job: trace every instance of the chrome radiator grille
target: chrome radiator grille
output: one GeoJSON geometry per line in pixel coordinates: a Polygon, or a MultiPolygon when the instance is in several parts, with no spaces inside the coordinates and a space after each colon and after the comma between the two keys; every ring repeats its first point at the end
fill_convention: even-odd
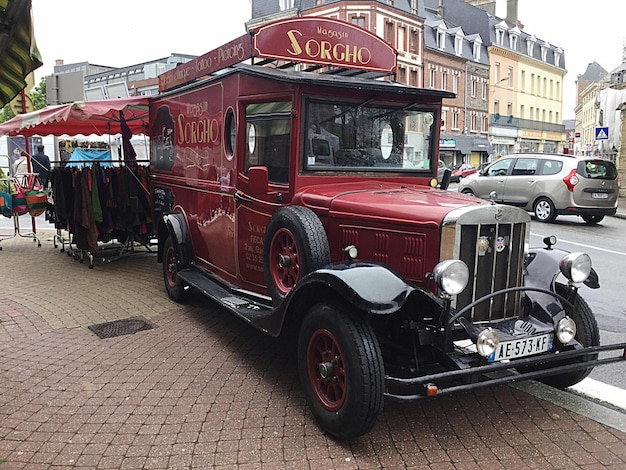
{"type": "MultiPolygon", "coordinates": [[[[469,269],[470,275],[468,286],[456,299],[456,308],[459,309],[480,298],[493,292],[510,287],[522,286],[523,282],[523,274],[525,250],[529,227],[529,217],[527,213],[516,208],[493,205],[479,208],[461,215],[454,223],[454,257],[465,262],[469,269]]],[[[473,323],[496,321],[518,316],[519,300],[520,294],[516,292],[497,296],[478,305],[469,312],[468,317],[473,323]]]]}

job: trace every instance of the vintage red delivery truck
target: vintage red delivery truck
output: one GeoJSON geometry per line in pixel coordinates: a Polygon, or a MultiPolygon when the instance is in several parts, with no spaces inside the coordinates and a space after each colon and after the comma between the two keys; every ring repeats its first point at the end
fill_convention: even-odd
{"type": "Polygon", "coordinates": [[[533,377],[562,388],[584,379],[595,365],[624,360],[624,344],[600,346],[598,326],[591,310],[577,290],[580,285],[598,288],[598,279],[588,255],[556,250],[553,237],[545,240],[545,246],[529,250],[530,216],[518,208],[498,205],[435,187],[442,100],[452,94],[370,78],[396,71],[396,53],[388,44],[361,28],[336,20],[311,17],[276,21],[160,76],[161,94],[151,101],[150,116],[155,217],[158,221],[159,256],[168,297],[179,302],[193,290],[201,292],[253,326],[273,336],[284,334],[297,336],[297,367],[308,403],[320,427],[340,440],[368,433],[382,409],[384,399],[411,400],[533,377]],[[252,56],[256,65],[239,63],[252,56]]]}

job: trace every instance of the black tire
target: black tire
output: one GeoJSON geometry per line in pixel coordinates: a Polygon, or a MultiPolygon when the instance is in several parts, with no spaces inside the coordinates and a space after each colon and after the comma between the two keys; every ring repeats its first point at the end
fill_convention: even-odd
{"type": "Polygon", "coordinates": [[[537,220],[541,222],[548,223],[552,222],[556,219],[557,215],[555,207],[553,203],[550,199],[542,197],[535,202],[534,207],[534,214],[537,220]]]}
{"type": "Polygon", "coordinates": [[[371,430],[383,408],[384,392],[384,367],[378,341],[372,328],[365,318],[358,318],[350,309],[349,305],[341,302],[329,302],[315,305],[308,311],[300,329],[298,344],[298,367],[300,378],[308,404],[319,426],[328,433],[338,439],[350,439],[364,434],[371,430]]]}
{"type": "Polygon", "coordinates": [[[467,188],[466,188],[461,191],[462,195],[463,194],[474,196],[474,193],[471,189],[467,188]]]}
{"type": "MultiPolygon", "coordinates": [[[[591,309],[584,299],[577,293],[573,303],[575,311],[566,310],[568,315],[575,321],[577,330],[575,338],[578,342],[584,346],[596,346],[600,344],[600,335],[598,326],[594,315],[591,309]]],[[[554,375],[541,379],[541,381],[554,387],[562,389],[578,383],[590,374],[594,367],[562,374],[554,375]]],[[[556,283],[556,293],[567,298],[568,289],[566,286],[556,283]]],[[[597,357],[597,354],[586,356],[586,359],[592,359],[597,357]]]]}
{"type": "Polygon", "coordinates": [[[604,219],[604,215],[583,215],[582,217],[586,224],[591,225],[595,225],[602,221],[604,219]]]}
{"type": "Polygon", "coordinates": [[[279,304],[305,275],[330,263],[330,252],[328,240],[325,230],[321,222],[314,212],[307,208],[299,206],[286,206],[278,210],[272,217],[266,228],[263,251],[264,274],[268,290],[276,306],[279,304]]]}
{"type": "Polygon", "coordinates": [[[163,277],[166,290],[169,298],[174,301],[180,302],[187,298],[191,291],[191,288],[178,277],[179,263],[179,256],[174,246],[173,241],[171,236],[168,236],[164,245],[163,252],[163,277]]]}

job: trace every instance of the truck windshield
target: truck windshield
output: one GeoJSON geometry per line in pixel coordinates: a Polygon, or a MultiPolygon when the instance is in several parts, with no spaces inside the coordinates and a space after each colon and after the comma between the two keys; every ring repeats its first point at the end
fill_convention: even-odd
{"type": "Polygon", "coordinates": [[[332,103],[312,100],[308,102],[306,114],[306,130],[303,169],[315,171],[406,171],[429,170],[434,131],[435,113],[430,110],[384,106],[379,104],[371,104],[369,100],[362,103],[332,103]]]}

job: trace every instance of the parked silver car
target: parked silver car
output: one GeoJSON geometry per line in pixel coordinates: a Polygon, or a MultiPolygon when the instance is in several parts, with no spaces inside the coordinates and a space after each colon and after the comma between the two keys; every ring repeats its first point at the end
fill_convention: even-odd
{"type": "Polygon", "coordinates": [[[534,213],[537,220],[544,222],[551,222],[559,215],[579,215],[588,224],[597,224],[607,215],[615,215],[618,205],[619,181],[615,165],[610,161],[597,158],[558,154],[523,153],[510,155],[497,160],[482,170],[461,180],[458,190],[463,193],[471,194],[484,199],[490,199],[492,191],[496,191],[495,201],[517,206],[534,213]]]}

